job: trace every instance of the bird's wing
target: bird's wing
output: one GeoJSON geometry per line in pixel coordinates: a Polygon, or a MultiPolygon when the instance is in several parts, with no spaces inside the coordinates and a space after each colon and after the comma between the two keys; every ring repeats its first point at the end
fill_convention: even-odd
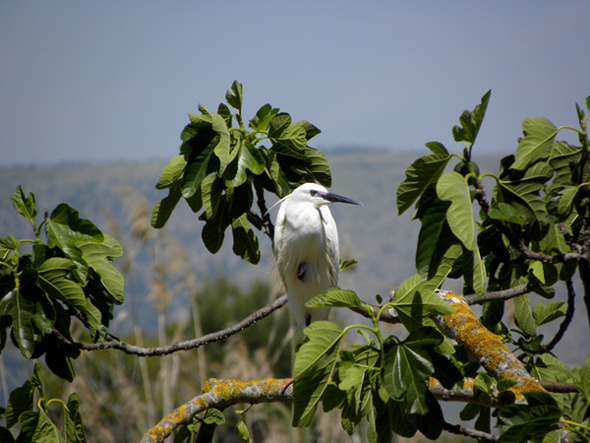
{"type": "Polygon", "coordinates": [[[335,222],[328,207],[322,207],[320,209],[326,232],[326,257],[329,266],[328,270],[329,274],[330,286],[335,288],[338,284],[339,264],[339,243],[337,227],[335,222]]]}
{"type": "Polygon", "coordinates": [[[284,252],[285,244],[285,223],[286,219],[285,210],[285,204],[281,204],[279,208],[275,222],[275,227],[273,243],[273,250],[275,257],[277,260],[277,265],[282,276],[284,270],[285,264],[285,256],[284,252]]]}

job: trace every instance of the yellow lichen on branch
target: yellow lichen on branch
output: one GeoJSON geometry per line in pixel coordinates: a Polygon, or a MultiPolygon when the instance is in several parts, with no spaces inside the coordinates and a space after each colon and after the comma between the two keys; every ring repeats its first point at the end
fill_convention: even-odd
{"type": "Polygon", "coordinates": [[[516,379],[517,383],[509,390],[514,394],[516,399],[523,399],[522,392],[545,391],[536,379],[530,376],[522,364],[503,342],[501,337],[488,330],[477,318],[462,296],[450,291],[436,290],[435,293],[456,309],[451,315],[437,316],[436,320],[443,328],[448,336],[458,342],[471,357],[476,359],[489,374],[499,381],[506,379],[516,379]]]}
{"type": "Polygon", "coordinates": [[[292,402],[292,379],[266,379],[252,380],[230,379],[223,380],[209,379],[203,387],[202,394],[176,409],[166,416],[143,436],[141,443],[152,443],[161,442],[173,433],[179,425],[188,423],[196,415],[213,408],[222,410],[234,404],[245,403],[251,404],[277,402],[292,402]]]}

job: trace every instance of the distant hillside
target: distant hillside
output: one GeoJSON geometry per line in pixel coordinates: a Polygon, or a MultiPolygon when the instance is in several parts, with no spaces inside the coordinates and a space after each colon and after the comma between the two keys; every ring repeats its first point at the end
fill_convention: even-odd
{"type": "MultiPolygon", "coordinates": [[[[354,289],[367,301],[374,302],[375,293],[387,297],[390,290],[415,273],[414,262],[415,245],[420,225],[417,221],[411,222],[411,212],[397,217],[396,198],[397,187],[405,177],[404,171],[418,156],[428,154],[428,150],[424,148],[413,152],[369,151],[328,151],[327,156],[332,169],[334,192],[353,198],[363,203],[362,208],[343,205],[332,205],[333,213],[338,225],[343,258],[354,258],[360,263],[341,276],[340,287],[354,289]]],[[[133,187],[145,195],[150,207],[167,194],[155,190],[154,186],[167,160],[156,161],[70,164],[7,168],[0,170],[0,237],[10,233],[22,237],[31,236],[30,229],[13,209],[9,200],[16,186],[20,183],[26,193],[33,192],[37,197],[38,210],[51,209],[64,201],[80,211],[81,217],[91,219],[103,230],[110,233],[108,220],[111,216],[122,226],[128,222],[120,187],[133,187]]],[[[255,278],[276,279],[272,271],[274,262],[270,242],[266,237],[260,236],[263,258],[260,265],[253,266],[243,262],[232,253],[230,240],[217,255],[211,255],[201,243],[201,223],[182,201],[164,230],[181,240],[199,281],[224,273],[237,282],[248,283],[255,278]]],[[[148,257],[143,256],[138,259],[136,277],[126,282],[126,292],[141,301],[149,291],[145,283],[149,276],[148,257]]],[[[581,311],[574,319],[580,334],[570,334],[568,340],[558,346],[558,352],[570,349],[588,349],[588,325],[581,311]]],[[[153,313],[147,304],[140,304],[142,326],[153,326],[153,313]]],[[[496,172],[499,158],[479,159],[481,170],[496,172]]],[[[583,363],[577,355],[561,356],[567,362],[583,363]]],[[[461,290],[456,282],[449,282],[448,289],[461,290]]],[[[231,239],[231,229],[225,233],[231,239]]],[[[269,206],[275,201],[269,198],[269,206]]]]}

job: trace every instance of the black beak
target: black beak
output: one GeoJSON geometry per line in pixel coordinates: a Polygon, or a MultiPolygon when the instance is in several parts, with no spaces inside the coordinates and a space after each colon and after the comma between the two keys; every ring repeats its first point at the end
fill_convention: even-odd
{"type": "Polygon", "coordinates": [[[324,199],[331,202],[335,202],[351,204],[356,205],[362,205],[362,204],[358,202],[347,197],[341,196],[330,192],[322,196],[324,199]]]}

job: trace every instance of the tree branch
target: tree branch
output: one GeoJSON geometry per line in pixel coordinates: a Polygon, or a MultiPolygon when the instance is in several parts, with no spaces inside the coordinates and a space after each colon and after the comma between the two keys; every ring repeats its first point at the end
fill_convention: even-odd
{"type": "MultiPolygon", "coordinates": [[[[197,414],[203,413],[210,409],[223,410],[232,405],[243,403],[253,404],[277,402],[288,403],[293,402],[293,388],[292,379],[271,379],[249,380],[229,379],[225,380],[209,379],[205,385],[202,394],[194,398],[167,415],[156,425],[146,432],[140,443],[151,443],[162,442],[173,433],[178,426],[190,423],[197,414]]],[[[445,389],[435,378],[430,378],[429,388],[436,398],[442,401],[457,401],[474,403],[490,407],[500,407],[510,404],[501,402],[483,393],[473,389],[473,379],[465,378],[461,388],[451,390],[445,389]]],[[[564,383],[549,383],[543,383],[553,392],[577,392],[575,385],[564,383]]],[[[463,435],[486,439],[487,433],[475,434],[481,431],[461,427],[463,435]]],[[[454,430],[444,429],[453,433],[458,428],[454,426],[454,430]]]]}
{"type": "MultiPolygon", "coordinates": [[[[537,287],[530,287],[525,284],[499,291],[494,291],[486,293],[484,297],[480,298],[475,294],[472,294],[464,296],[465,301],[470,305],[479,304],[483,304],[489,302],[507,300],[534,291],[537,287]]],[[[365,302],[363,307],[352,307],[351,310],[365,317],[370,318],[367,308],[369,308],[373,311],[373,315],[377,316],[381,307],[376,305],[372,305],[365,302]]],[[[383,310],[379,319],[379,321],[392,324],[397,324],[401,323],[398,317],[391,314],[388,310],[383,310]]]]}
{"type": "Polygon", "coordinates": [[[537,380],[530,376],[522,364],[503,342],[501,337],[491,332],[480,323],[462,296],[451,291],[435,290],[435,294],[450,305],[455,308],[455,313],[447,315],[437,315],[433,318],[443,329],[448,336],[462,346],[470,357],[475,360],[491,375],[497,380],[516,379],[518,384],[509,389],[514,395],[517,400],[524,400],[523,392],[544,391],[537,380]]]}
{"type": "MultiPolygon", "coordinates": [[[[560,263],[570,261],[577,261],[586,260],[585,255],[575,252],[562,254],[550,255],[540,252],[536,252],[532,251],[513,235],[505,229],[496,220],[489,218],[494,227],[508,239],[511,245],[525,256],[526,258],[547,263],[560,263]]],[[[490,207],[486,194],[482,185],[480,185],[475,197],[484,212],[489,213],[490,207]]],[[[585,248],[586,252],[589,248],[585,248]]]]}
{"type": "Polygon", "coordinates": [[[464,296],[465,301],[470,305],[479,304],[483,304],[489,302],[496,301],[500,301],[507,300],[533,291],[538,287],[530,287],[526,284],[522,284],[505,290],[495,291],[489,292],[484,295],[484,297],[480,298],[475,294],[471,294],[464,296]]]}
{"type": "Polygon", "coordinates": [[[170,354],[179,351],[186,351],[217,341],[227,338],[240,332],[266,317],[286,304],[288,299],[286,294],[282,296],[250,315],[245,319],[230,327],[198,338],[161,347],[143,347],[127,343],[109,335],[111,340],[100,343],[92,344],[88,344],[71,341],[54,328],[53,333],[60,341],[81,350],[90,351],[109,349],[114,349],[119,350],[131,355],[136,355],[141,357],[162,356],[170,354]]]}
{"type": "Polygon", "coordinates": [[[270,215],[266,206],[264,195],[264,189],[255,183],[254,185],[257,197],[257,202],[261,215],[262,226],[265,228],[265,233],[273,242],[274,238],[274,226],[271,220],[270,215]]]}
{"type": "Polygon", "coordinates": [[[143,437],[139,443],[151,443],[162,442],[173,433],[178,426],[188,423],[196,415],[212,408],[222,410],[232,405],[243,403],[255,404],[276,402],[291,403],[293,399],[293,390],[292,379],[278,379],[244,380],[231,379],[225,380],[209,379],[203,388],[203,393],[176,409],[161,420],[157,425],[152,427],[143,437]]]}
{"type": "Polygon", "coordinates": [[[496,408],[503,407],[511,403],[506,401],[502,402],[495,398],[491,397],[485,393],[478,390],[474,390],[474,379],[467,377],[464,378],[462,382],[458,383],[451,389],[445,389],[437,379],[430,377],[429,382],[429,390],[438,400],[448,402],[457,402],[472,403],[487,407],[496,408]]]}
{"type": "Polygon", "coordinates": [[[567,288],[568,296],[568,306],[565,317],[561,324],[558,331],[553,339],[546,345],[541,345],[541,353],[550,352],[557,344],[563,337],[572,320],[574,313],[575,307],[574,309],[575,292],[571,278],[565,282],[567,288]]]}
{"type": "Polygon", "coordinates": [[[563,235],[567,245],[574,251],[580,254],[583,254],[583,247],[580,245],[574,242],[573,238],[569,232],[568,232],[563,223],[557,223],[557,226],[561,233],[563,235]]]}
{"type": "Polygon", "coordinates": [[[445,421],[443,424],[443,429],[448,432],[453,434],[466,436],[479,439],[480,441],[487,442],[496,442],[498,439],[498,437],[488,433],[460,425],[454,425],[449,423],[445,421]]]}
{"type": "Polygon", "coordinates": [[[541,381],[540,384],[543,388],[550,392],[557,393],[575,393],[579,392],[574,383],[557,382],[545,381],[541,381]]]}

